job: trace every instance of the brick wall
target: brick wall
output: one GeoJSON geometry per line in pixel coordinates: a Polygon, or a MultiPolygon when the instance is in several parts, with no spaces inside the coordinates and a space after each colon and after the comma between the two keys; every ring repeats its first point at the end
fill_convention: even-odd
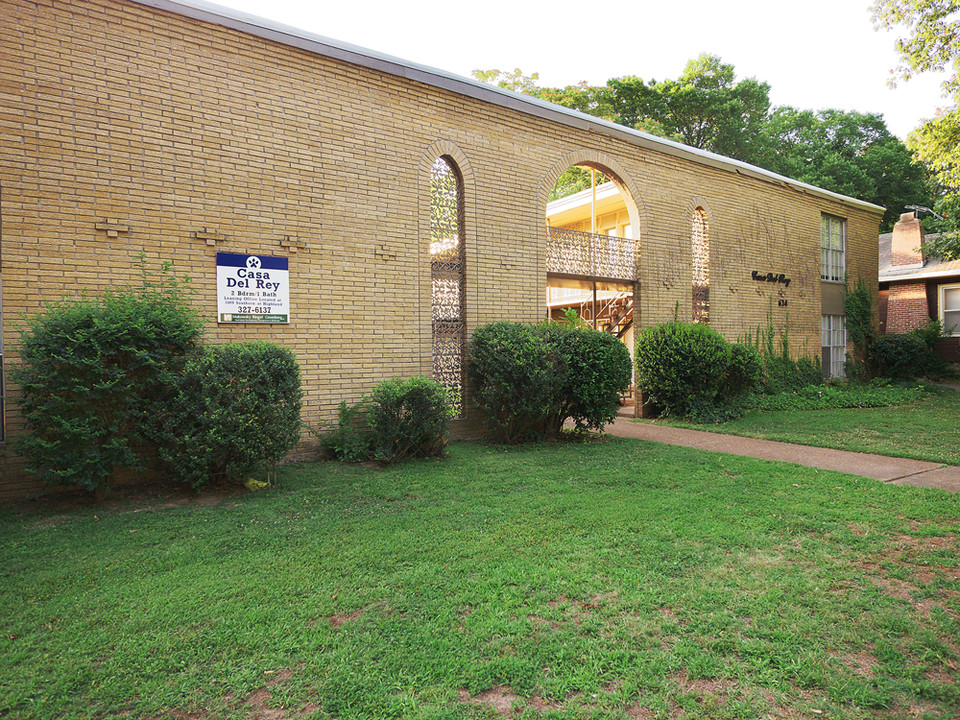
{"type": "MultiPolygon", "coordinates": [[[[641,245],[638,320],[643,325],[671,319],[677,302],[683,318],[690,316],[690,205],[694,201],[709,213],[711,260],[711,324],[732,339],[764,322],[772,303],[776,324],[790,323],[794,351],[819,352],[820,327],[819,241],[821,212],[848,219],[848,274],[876,278],[878,212],[641,146],[610,134],[575,127],[213,24],[119,0],[0,0],[0,93],[0,189],[5,363],[16,363],[17,316],[34,313],[45,300],[137,281],[141,252],[151,268],[166,260],[193,278],[211,342],[261,338],[293,347],[304,371],[304,421],[313,426],[333,418],[339,401],[353,402],[384,377],[431,372],[430,276],[426,203],[429,166],[439,153],[454,158],[464,178],[467,333],[480,324],[503,318],[533,322],[544,315],[546,194],[563,169],[574,163],[592,163],[617,179],[630,194],[633,230],[641,245]],[[292,321],[287,325],[237,327],[216,324],[215,255],[219,251],[290,257],[292,321]],[[753,270],[787,274],[789,289],[751,280],[753,270]]],[[[10,454],[0,457],[0,497],[23,494],[32,486],[10,454]]],[[[7,417],[11,432],[19,430],[14,403],[7,417]]],[[[464,431],[478,426],[469,412],[464,431]]]]}
{"type": "Polygon", "coordinates": [[[930,318],[926,282],[921,282],[890,284],[887,302],[887,321],[885,331],[891,333],[904,333],[928,322],[930,318]]]}

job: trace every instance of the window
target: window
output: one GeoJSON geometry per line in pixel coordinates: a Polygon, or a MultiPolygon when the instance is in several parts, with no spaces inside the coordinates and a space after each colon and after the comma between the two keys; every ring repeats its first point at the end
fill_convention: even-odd
{"type": "Polygon", "coordinates": [[[822,280],[841,282],[845,281],[845,231],[846,223],[844,219],[827,215],[821,215],[821,276],[822,280]]]}
{"type": "Polygon", "coordinates": [[[433,376],[436,381],[453,391],[458,415],[463,413],[462,399],[465,337],[464,304],[464,263],[462,178],[452,159],[444,156],[437,158],[432,167],[430,182],[430,244],[432,295],[432,338],[433,376]]]}
{"type": "Polygon", "coordinates": [[[706,214],[703,208],[699,207],[693,211],[692,226],[692,319],[694,323],[709,323],[709,244],[707,220],[706,214]]]}
{"type": "Polygon", "coordinates": [[[824,377],[829,378],[841,378],[845,377],[844,367],[847,341],[845,326],[845,317],[841,315],[822,315],[821,329],[822,339],[822,365],[824,377]]]}
{"type": "Polygon", "coordinates": [[[939,299],[938,303],[939,311],[939,318],[942,322],[945,335],[956,337],[960,337],[960,284],[954,285],[943,285],[939,286],[939,299]]]}

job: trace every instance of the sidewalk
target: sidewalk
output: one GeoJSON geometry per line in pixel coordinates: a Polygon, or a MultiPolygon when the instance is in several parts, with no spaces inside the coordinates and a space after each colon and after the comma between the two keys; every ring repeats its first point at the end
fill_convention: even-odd
{"type": "Polygon", "coordinates": [[[657,423],[637,422],[620,416],[613,424],[606,426],[605,432],[615,436],[640,439],[718,452],[793,463],[811,467],[842,472],[875,479],[891,484],[938,488],[952,492],[960,492],[960,467],[942,465],[930,462],[800,445],[673,427],[657,423]]]}

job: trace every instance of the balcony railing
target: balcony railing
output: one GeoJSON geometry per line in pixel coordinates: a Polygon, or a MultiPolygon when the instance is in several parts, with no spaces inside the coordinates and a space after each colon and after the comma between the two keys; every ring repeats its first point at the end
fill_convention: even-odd
{"type": "Polygon", "coordinates": [[[635,240],[626,238],[576,231],[564,228],[547,227],[547,271],[552,273],[619,280],[634,281],[636,277],[636,265],[635,240]]]}

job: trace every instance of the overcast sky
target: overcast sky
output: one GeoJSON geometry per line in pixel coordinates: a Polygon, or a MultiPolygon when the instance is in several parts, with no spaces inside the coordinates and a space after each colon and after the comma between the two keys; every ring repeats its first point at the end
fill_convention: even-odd
{"type": "Polygon", "coordinates": [[[873,30],[869,0],[633,0],[529,2],[525,0],[406,0],[221,0],[220,4],[315,33],[464,76],[476,69],[522,69],[526,75],[538,71],[541,86],[563,86],[583,81],[602,85],[608,78],[634,74],[646,80],[679,77],[687,61],[704,52],[718,55],[736,68],[738,78],[753,77],[771,85],[771,103],[816,110],[828,108],[883,114],[891,131],[902,138],[948,102],[940,95],[941,76],[920,76],[893,89],[886,84],[896,63],[895,33],[873,30]]]}

